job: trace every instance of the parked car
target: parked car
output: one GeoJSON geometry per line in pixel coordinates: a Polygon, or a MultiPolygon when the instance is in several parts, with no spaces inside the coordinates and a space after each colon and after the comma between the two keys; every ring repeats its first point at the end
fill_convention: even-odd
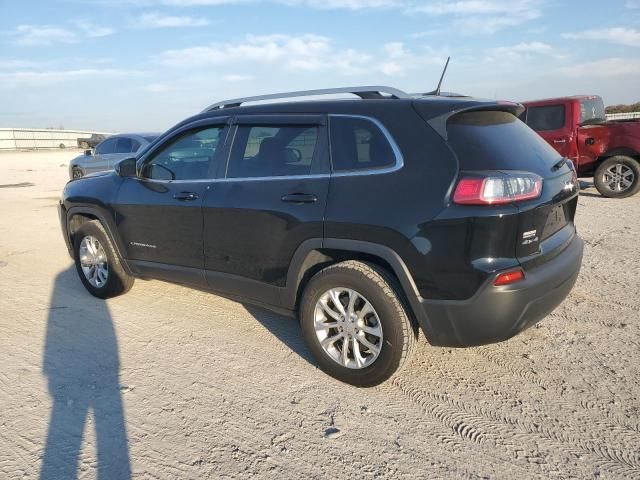
{"type": "Polygon", "coordinates": [[[363,387],[382,383],[407,362],[421,329],[431,345],[460,347],[504,341],[539,321],[556,307],[570,291],[580,270],[583,246],[573,223],[577,202],[577,180],[572,165],[518,119],[520,104],[472,99],[412,96],[386,86],[285,93],[279,97],[352,92],[362,99],[282,102],[269,104],[243,105],[256,100],[274,99],[277,95],[232,100],[214,105],[171,128],[140,156],[121,161],[113,171],[67,183],[59,207],[62,230],[82,283],[91,294],[103,299],[128,292],[136,278],[152,278],[188,285],[299,318],[304,337],[322,370],[340,380],[363,387]]]}
{"type": "Polygon", "coordinates": [[[640,119],[606,121],[603,99],[596,95],[587,96],[583,95],[533,101],[523,103],[526,108],[520,118],[540,134],[544,139],[562,155],[573,161],[580,176],[593,176],[595,185],[600,194],[606,197],[622,198],[636,194],[640,189],[640,119]]]}
{"type": "Polygon", "coordinates": [[[90,137],[82,137],[77,139],[78,147],[84,149],[90,149],[94,148],[101,142],[109,135],[101,134],[94,134],[96,133],[90,135],[90,137]]]}
{"type": "Polygon", "coordinates": [[[102,171],[111,170],[117,162],[132,155],[142,151],[160,135],[156,133],[142,133],[138,134],[122,134],[110,136],[98,144],[94,150],[87,150],[81,155],[75,158],[70,162],[69,169],[69,174],[71,179],[76,179],[84,176],[88,174],[102,171]]]}

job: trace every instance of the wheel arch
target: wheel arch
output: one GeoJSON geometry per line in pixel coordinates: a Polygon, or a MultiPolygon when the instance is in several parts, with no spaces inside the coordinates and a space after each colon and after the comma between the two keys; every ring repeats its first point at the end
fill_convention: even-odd
{"type": "Polygon", "coordinates": [[[117,234],[117,230],[114,225],[103,212],[96,208],[87,206],[76,206],[70,208],[67,212],[66,218],[67,224],[67,240],[69,245],[73,245],[73,237],[78,228],[84,223],[90,221],[97,221],[101,224],[108,236],[126,272],[130,275],[134,275],[133,271],[128,263],[124,254],[125,250],[120,238],[117,234]]]}
{"type": "Polygon", "coordinates": [[[287,276],[287,283],[283,293],[282,301],[285,308],[296,311],[305,287],[311,277],[327,266],[336,263],[347,260],[359,260],[372,263],[386,270],[395,277],[400,285],[403,295],[412,316],[423,330],[428,338],[432,338],[430,323],[420,303],[420,296],[410,271],[400,256],[390,248],[380,244],[358,240],[346,239],[325,238],[308,240],[302,243],[293,256],[287,276]]]}
{"type": "Polygon", "coordinates": [[[611,157],[620,155],[629,157],[633,158],[638,161],[640,161],[640,153],[632,148],[628,147],[621,147],[619,148],[611,149],[604,153],[599,159],[600,162],[605,160],[611,157]]]}

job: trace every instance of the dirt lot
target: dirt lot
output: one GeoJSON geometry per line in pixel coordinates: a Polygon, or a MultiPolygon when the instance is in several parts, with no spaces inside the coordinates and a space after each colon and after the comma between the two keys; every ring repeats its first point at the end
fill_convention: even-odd
{"type": "Polygon", "coordinates": [[[640,196],[625,200],[605,200],[590,186],[580,196],[577,226],[586,243],[584,266],[574,291],[561,307],[536,327],[503,344],[471,349],[435,349],[423,341],[410,364],[394,382],[363,391],[330,379],[314,365],[295,321],[208,294],[159,282],[138,281],[129,295],[103,302],[88,295],[77,278],[59,231],[56,204],[67,174],[66,165],[75,152],[0,154],[0,478],[71,478],[77,467],[79,478],[143,478],[167,479],[244,477],[287,478],[640,478],[640,196]]]}

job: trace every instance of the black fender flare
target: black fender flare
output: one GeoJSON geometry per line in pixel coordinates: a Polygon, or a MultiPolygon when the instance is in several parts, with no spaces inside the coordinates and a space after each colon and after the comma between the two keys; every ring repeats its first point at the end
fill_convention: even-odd
{"type": "Polygon", "coordinates": [[[421,304],[421,297],[411,274],[403,259],[392,249],[384,245],[365,241],[349,239],[330,238],[318,239],[307,239],[298,247],[294,254],[288,271],[286,286],[283,290],[282,302],[284,307],[291,310],[296,310],[300,285],[307,270],[323,261],[325,257],[317,251],[322,248],[370,255],[381,258],[389,265],[399,282],[411,312],[428,339],[435,338],[430,322],[421,304]]]}
{"type": "Polygon", "coordinates": [[[89,206],[73,206],[66,211],[66,238],[68,245],[71,245],[71,240],[70,221],[73,216],[86,214],[96,217],[105,230],[126,272],[130,275],[135,275],[124,254],[126,251],[119,236],[117,230],[115,223],[109,216],[98,208],[89,206]]]}

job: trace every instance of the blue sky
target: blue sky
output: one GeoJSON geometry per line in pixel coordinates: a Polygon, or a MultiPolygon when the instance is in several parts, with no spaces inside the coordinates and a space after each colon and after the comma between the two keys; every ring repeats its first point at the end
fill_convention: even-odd
{"type": "Polygon", "coordinates": [[[94,0],[24,1],[0,0],[0,127],[63,127],[112,131],[163,130],[212,103],[226,98],[290,90],[366,84],[388,84],[411,92],[432,90],[448,54],[453,58],[442,89],[481,97],[520,100],[583,93],[601,94],[607,104],[640,101],[640,0],[578,1],[544,0],[161,0],[94,0]]]}

